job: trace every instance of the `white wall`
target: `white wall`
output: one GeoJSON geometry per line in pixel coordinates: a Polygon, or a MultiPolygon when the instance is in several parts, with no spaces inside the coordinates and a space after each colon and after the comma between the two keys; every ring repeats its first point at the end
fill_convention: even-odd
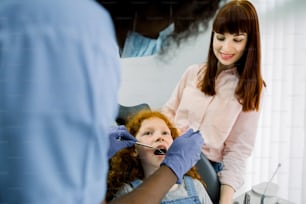
{"type": "Polygon", "coordinates": [[[301,177],[306,174],[306,169],[303,169],[304,146],[305,134],[304,130],[305,120],[305,103],[306,63],[305,59],[306,39],[306,0],[253,0],[260,14],[261,25],[262,49],[262,64],[264,78],[267,84],[263,109],[259,125],[255,148],[252,157],[248,166],[246,185],[248,187],[260,182],[268,180],[272,175],[278,163],[282,164],[280,169],[273,181],[279,185],[279,190],[278,195],[298,204],[306,202],[301,202],[301,197],[306,193],[302,188],[303,184],[301,177]]]}
{"type": "Polygon", "coordinates": [[[122,82],[119,97],[119,103],[126,106],[139,104],[145,102],[149,104],[154,109],[160,109],[169,97],[177,82],[186,68],[192,64],[205,62],[208,50],[210,34],[210,28],[209,26],[208,31],[196,37],[193,37],[184,42],[178,47],[170,47],[165,56],[155,56],[132,58],[125,58],[121,60],[122,64],[122,82]]]}

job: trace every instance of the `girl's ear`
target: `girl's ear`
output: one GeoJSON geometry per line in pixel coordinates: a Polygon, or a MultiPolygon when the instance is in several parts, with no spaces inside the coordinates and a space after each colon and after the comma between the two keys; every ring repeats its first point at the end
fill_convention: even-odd
{"type": "Polygon", "coordinates": [[[138,157],[138,153],[137,148],[134,148],[133,152],[131,154],[132,157],[138,157]]]}

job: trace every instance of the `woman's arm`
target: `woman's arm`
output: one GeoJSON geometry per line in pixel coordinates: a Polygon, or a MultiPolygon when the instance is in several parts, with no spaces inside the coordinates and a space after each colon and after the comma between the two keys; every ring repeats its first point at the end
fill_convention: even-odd
{"type": "Polygon", "coordinates": [[[247,158],[249,157],[254,147],[255,142],[257,125],[260,112],[252,111],[250,112],[241,112],[238,117],[229,136],[225,142],[225,147],[223,151],[223,162],[224,166],[223,170],[219,174],[219,178],[221,183],[220,198],[220,204],[231,203],[233,199],[233,195],[236,190],[240,188],[243,183],[243,175],[245,168],[247,158]]]}
{"type": "Polygon", "coordinates": [[[219,204],[232,204],[233,202],[233,196],[235,191],[234,190],[231,186],[227,185],[221,185],[220,194],[221,195],[220,198],[219,204]]]}

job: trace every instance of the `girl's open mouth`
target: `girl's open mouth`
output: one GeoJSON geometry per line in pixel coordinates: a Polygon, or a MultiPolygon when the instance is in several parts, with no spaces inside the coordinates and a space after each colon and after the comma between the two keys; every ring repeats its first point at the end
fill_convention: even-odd
{"type": "Polygon", "coordinates": [[[155,148],[157,148],[154,152],[155,155],[165,155],[167,151],[166,147],[162,145],[160,145],[155,148]]]}

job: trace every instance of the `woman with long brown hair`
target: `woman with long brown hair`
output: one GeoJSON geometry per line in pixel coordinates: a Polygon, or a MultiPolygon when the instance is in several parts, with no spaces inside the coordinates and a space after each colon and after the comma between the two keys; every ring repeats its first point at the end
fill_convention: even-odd
{"type": "Polygon", "coordinates": [[[162,110],[179,129],[182,133],[189,128],[200,129],[205,142],[201,151],[206,155],[213,165],[218,174],[221,185],[220,196],[220,203],[232,203],[233,195],[236,190],[240,188],[243,183],[243,172],[245,167],[246,159],[250,156],[254,145],[261,101],[262,91],[265,85],[264,81],[261,74],[261,55],[259,23],[257,13],[251,2],[246,0],[233,0],[222,6],[216,15],[213,22],[207,62],[203,64],[190,66],[185,72],[176,87],[169,100],[167,101],[162,110]]]}

